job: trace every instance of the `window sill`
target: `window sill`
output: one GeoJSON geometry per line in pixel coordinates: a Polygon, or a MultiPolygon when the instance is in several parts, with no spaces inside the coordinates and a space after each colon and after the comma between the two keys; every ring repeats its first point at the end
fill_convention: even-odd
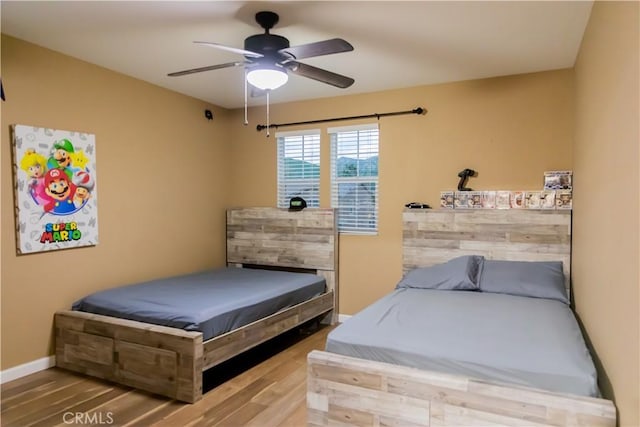
{"type": "Polygon", "coordinates": [[[379,231],[375,230],[377,231],[339,231],[339,234],[342,235],[364,236],[377,236],[379,231]]]}

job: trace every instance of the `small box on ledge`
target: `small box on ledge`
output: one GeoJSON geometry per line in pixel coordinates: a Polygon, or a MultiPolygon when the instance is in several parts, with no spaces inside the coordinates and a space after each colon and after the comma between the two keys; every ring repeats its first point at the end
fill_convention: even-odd
{"type": "Polygon", "coordinates": [[[556,209],[562,209],[567,210],[572,209],[572,190],[557,190],[555,197],[556,209]]]}
{"type": "Polygon", "coordinates": [[[572,171],[548,171],[544,173],[544,190],[572,190],[572,171]]]}
{"type": "Polygon", "coordinates": [[[442,191],[440,194],[440,207],[444,209],[453,209],[454,207],[454,192],[452,191],[442,191]]]}

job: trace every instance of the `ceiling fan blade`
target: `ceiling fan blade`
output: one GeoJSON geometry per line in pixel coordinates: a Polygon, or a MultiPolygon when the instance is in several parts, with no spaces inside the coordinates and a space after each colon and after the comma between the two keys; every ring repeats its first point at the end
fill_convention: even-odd
{"type": "Polygon", "coordinates": [[[203,45],[231,52],[240,54],[249,57],[258,58],[263,57],[263,55],[255,52],[243,49],[231,47],[217,43],[200,41],[194,41],[194,43],[203,45]]]}
{"type": "Polygon", "coordinates": [[[316,80],[339,88],[346,88],[350,86],[355,82],[352,78],[335,73],[322,69],[295,61],[286,62],[287,69],[293,73],[298,75],[316,80]]]}
{"type": "Polygon", "coordinates": [[[290,47],[282,49],[278,52],[293,56],[293,59],[301,59],[350,51],[354,50],[353,46],[345,40],[338,38],[290,47]]]}
{"type": "Polygon", "coordinates": [[[233,62],[221,64],[202,67],[191,69],[170,73],[169,72],[168,76],[173,77],[186,75],[196,73],[213,70],[232,67],[240,66],[245,64],[247,62],[242,61],[238,62],[233,62]]]}

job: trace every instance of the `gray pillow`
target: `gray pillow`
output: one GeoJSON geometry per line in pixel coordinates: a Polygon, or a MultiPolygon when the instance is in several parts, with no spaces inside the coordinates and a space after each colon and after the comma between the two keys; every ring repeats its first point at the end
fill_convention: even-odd
{"type": "Polygon", "coordinates": [[[478,280],[484,258],[481,256],[472,255],[455,258],[445,263],[439,264],[429,267],[417,268],[408,272],[397,285],[395,289],[404,288],[438,289],[445,290],[479,290],[479,285],[478,280]]]}
{"type": "Polygon", "coordinates": [[[485,292],[500,293],[513,295],[557,300],[569,305],[568,297],[566,293],[562,262],[558,261],[529,262],[521,261],[485,260],[479,281],[480,291],[485,292]]]}

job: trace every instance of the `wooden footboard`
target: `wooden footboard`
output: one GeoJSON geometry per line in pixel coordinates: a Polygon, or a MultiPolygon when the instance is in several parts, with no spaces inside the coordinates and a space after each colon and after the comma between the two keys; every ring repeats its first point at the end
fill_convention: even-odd
{"type": "Polygon", "coordinates": [[[55,314],[56,348],[56,366],[191,403],[202,398],[202,372],[305,322],[333,310],[334,293],[328,292],[314,298],[227,333],[203,342],[201,333],[76,311],[62,311],[55,314]]]}
{"type": "Polygon", "coordinates": [[[611,401],[488,382],[473,379],[349,357],[321,351],[312,351],[308,357],[307,402],[309,426],[343,425],[368,426],[491,426],[495,425],[512,426],[535,426],[542,425],[565,426],[616,426],[616,409],[611,401]]]}
{"type": "Polygon", "coordinates": [[[56,352],[56,366],[188,402],[195,402],[202,397],[202,377],[203,349],[202,334],[198,332],[189,332],[178,329],[76,311],[59,311],[55,316],[56,352]]]}

